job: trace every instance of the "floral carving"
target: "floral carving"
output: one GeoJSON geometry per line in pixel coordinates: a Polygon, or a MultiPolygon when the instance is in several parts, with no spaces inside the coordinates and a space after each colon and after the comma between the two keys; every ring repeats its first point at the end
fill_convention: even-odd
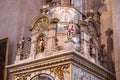
{"type": "Polygon", "coordinates": [[[65,64],[67,65],[58,66],[51,68],[50,71],[57,75],[60,80],[64,80],[64,73],[66,73],[70,74],[70,72],[66,69],[68,69],[70,65],[69,64],[65,64]]]}
{"type": "Polygon", "coordinates": [[[15,75],[16,79],[17,80],[27,80],[28,77],[31,76],[31,73],[23,73],[25,74],[21,74],[15,75]]]}

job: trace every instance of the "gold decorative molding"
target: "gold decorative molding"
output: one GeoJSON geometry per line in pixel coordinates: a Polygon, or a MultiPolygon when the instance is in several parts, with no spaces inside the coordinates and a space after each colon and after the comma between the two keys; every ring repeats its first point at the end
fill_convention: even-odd
{"type": "Polygon", "coordinates": [[[44,30],[48,27],[50,23],[49,16],[46,14],[42,14],[37,18],[36,18],[34,22],[33,22],[31,26],[28,27],[29,31],[34,31],[35,30],[40,31],[44,30]]]}
{"type": "Polygon", "coordinates": [[[60,80],[64,80],[64,73],[66,73],[70,74],[70,72],[65,69],[68,69],[70,66],[70,64],[65,64],[67,65],[58,66],[51,68],[50,71],[57,75],[60,80]]]}
{"type": "Polygon", "coordinates": [[[15,75],[15,78],[18,80],[27,80],[27,78],[31,76],[31,73],[25,73],[23,74],[19,74],[15,75]]]}

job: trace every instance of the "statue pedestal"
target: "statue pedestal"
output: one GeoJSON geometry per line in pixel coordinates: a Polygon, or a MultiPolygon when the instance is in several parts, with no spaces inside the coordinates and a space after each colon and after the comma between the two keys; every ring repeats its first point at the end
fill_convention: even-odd
{"type": "Polygon", "coordinates": [[[17,53],[15,62],[16,64],[19,60],[20,61],[21,58],[20,54],[22,53],[17,53]]]}
{"type": "Polygon", "coordinates": [[[75,42],[74,41],[70,39],[70,40],[65,41],[65,45],[64,46],[65,50],[74,50],[75,48],[75,42]]]}

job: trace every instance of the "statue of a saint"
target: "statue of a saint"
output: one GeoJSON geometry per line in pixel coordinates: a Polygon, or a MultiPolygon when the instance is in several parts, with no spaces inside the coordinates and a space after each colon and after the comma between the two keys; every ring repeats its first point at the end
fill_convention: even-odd
{"type": "Polygon", "coordinates": [[[24,47],[25,39],[23,36],[20,41],[17,43],[17,47],[18,53],[22,53],[24,47]]]}
{"type": "Polygon", "coordinates": [[[69,40],[72,36],[74,29],[73,24],[69,24],[68,27],[67,32],[67,36],[69,40]]]}
{"type": "Polygon", "coordinates": [[[90,56],[95,58],[96,54],[95,56],[96,52],[95,54],[96,51],[96,48],[94,39],[90,38],[90,42],[89,49],[90,56]]]}
{"type": "Polygon", "coordinates": [[[38,52],[43,52],[45,48],[44,46],[44,42],[43,38],[40,38],[38,41],[38,52]]]}

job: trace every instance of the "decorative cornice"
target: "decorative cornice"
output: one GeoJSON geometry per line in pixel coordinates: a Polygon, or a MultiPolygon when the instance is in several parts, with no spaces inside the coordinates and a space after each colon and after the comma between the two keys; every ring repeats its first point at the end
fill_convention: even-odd
{"type": "Polygon", "coordinates": [[[40,59],[32,61],[25,63],[18,64],[14,65],[11,65],[7,66],[7,70],[8,69],[10,73],[17,74],[29,72],[32,72],[40,70],[49,69],[53,68],[53,69],[57,66],[68,64],[78,65],[79,67],[84,69],[85,70],[89,71],[89,72],[98,75],[96,76],[100,76],[106,79],[111,80],[115,79],[115,78],[114,74],[111,73],[107,70],[101,66],[93,63],[81,56],[81,54],[75,51],[71,50],[72,51],[63,51],[63,53],[59,53],[55,54],[55,55],[40,59]]]}
{"type": "Polygon", "coordinates": [[[67,61],[70,61],[71,57],[71,55],[67,55],[71,53],[66,53],[68,54],[57,55],[44,58],[32,61],[24,63],[19,64],[15,64],[7,66],[7,67],[11,73],[21,72],[20,71],[23,72],[21,71],[25,71],[31,69],[31,70],[37,68],[42,67],[47,68],[52,67],[56,65],[61,64],[61,62],[65,62],[65,63],[62,64],[66,64],[66,61],[68,63],[67,61]],[[50,66],[48,67],[43,67],[45,66],[50,66]]]}

